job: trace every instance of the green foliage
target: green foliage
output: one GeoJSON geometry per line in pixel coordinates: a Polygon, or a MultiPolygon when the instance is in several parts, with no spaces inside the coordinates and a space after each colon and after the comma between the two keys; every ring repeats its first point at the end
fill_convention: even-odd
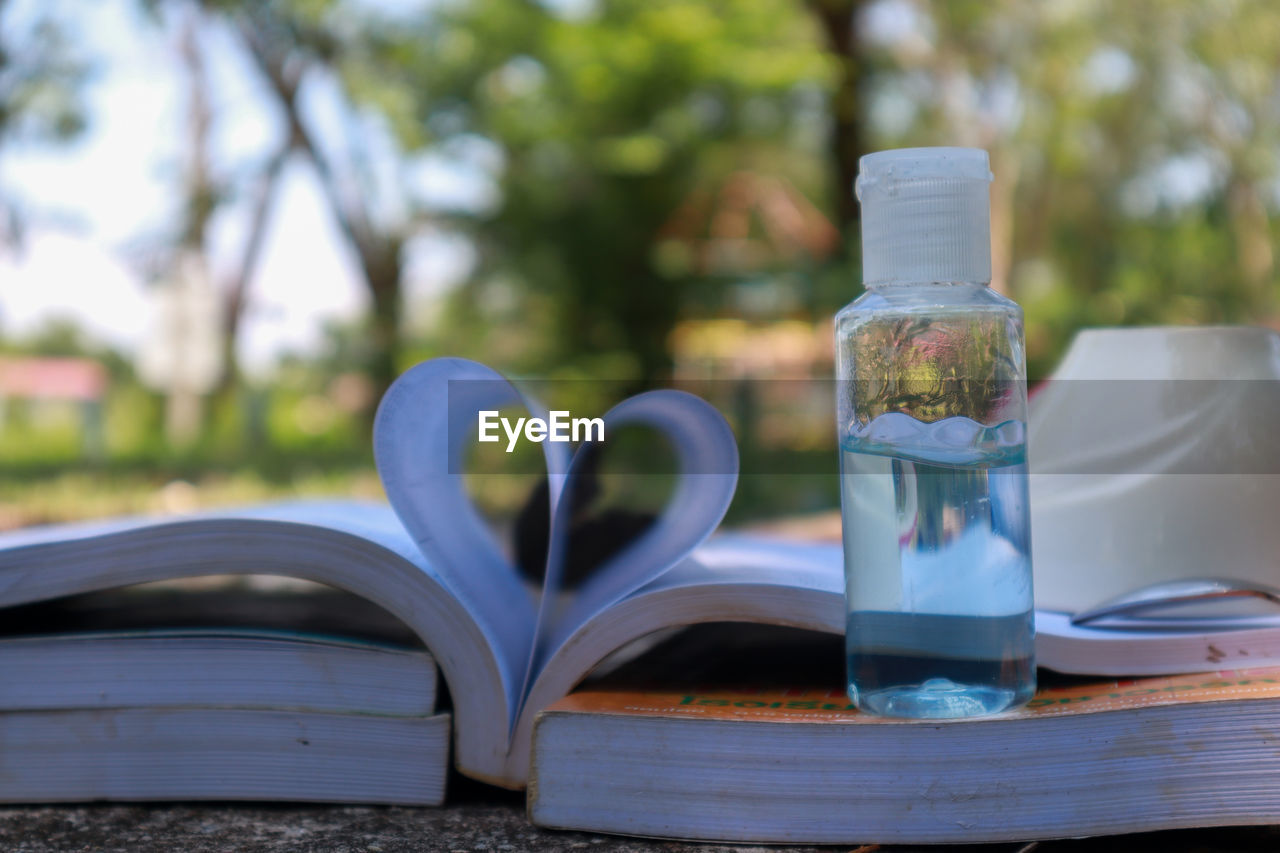
{"type": "MultiPolygon", "coordinates": [[[[679,314],[690,277],[665,274],[654,260],[655,237],[663,224],[693,190],[737,169],[756,167],[793,174],[816,161],[817,151],[796,156],[793,141],[805,116],[800,90],[821,86],[830,72],[803,9],[790,0],[675,0],[602,2],[584,17],[565,18],[522,0],[481,0],[447,6],[418,29],[383,32],[367,63],[343,64],[352,92],[383,109],[406,147],[429,145],[461,157],[475,150],[500,161],[492,171],[500,201],[494,209],[459,218],[481,245],[481,263],[453,316],[485,326],[513,310],[526,319],[503,327],[519,338],[521,325],[536,324],[538,339],[519,342],[524,357],[513,366],[589,365],[626,377],[651,378],[664,374],[669,365],[666,336],[679,314]]],[[[487,340],[462,350],[494,360],[514,342],[487,340]]]]}
{"type": "MultiPolygon", "coordinates": [[[[395,313],[404,272],[400,250],[426,225],[462,232],[473,242],[478,260],[469,278],[402,347],[399,366],[434,355],[469,354],[509,372],[561,379],[540,392],[550,403],[600,414],[639,383],[663,378],[669,367],[669,335],[678,318],[722,315],[751,283],[700,276],[686,251],[660,246],[659,232],[689,197],[743,170],[784,177],[830,211],[847,188],[825,177],[829,124],[857,108],[869,148],[937,144],[978,145],[991,151],[997,283],[1025,307],[1031,376],[1045,376],[1076,329],[1097,324],[1280,322],[1280,273],[1274,253],[1280,170],[1280,13],[1272,0],[1081,0],[1033,3],[993,0],[599,0],[569,14],[532,0],[449,0],[390,17],[372,3],[335,0],[204,0],[200,10],[234,34],[255,36],[286,100],[332,69],[361,111],[310,128],[319,149],[338,151],[368,124],[389,130],[400,150],[364,149],[330,173],[331,198],[384,316],[395,313]],[[385,205],[373,174],[406,175],[422,155],[457,168],[488,190],[476,203],[448,209],[410,196],[385,205]],[[816,20],[838,29],[846,9],[863,36],[853,55],[835,59],[816,20]],[[854,97],[836,102],[841,68],[864,73],[854,97]]],[[[242,389],[216,410],[197,445],[178,453],[159,442],[164,402],[138,386],[126,361],[84,345],[71,329],[57,328],[4,350],[103,357],[113,379],[103,417],[106,446],[97,467],[109,480],[126,467],[148,484],[251,465],[259,482],[245,492],[280,490],[322,466],[368,471],[367,422],[335,404],[330,381],[357,365],[374,364],[396,317],[331,328],[332,351],[316,362],[292,361],[273,389],[242,389]]],[[[0,145],[17,138],[59,139],[81,127],[80,90],[86,68],[54,19],[40,10],[16,27],[13,5],[0,4],[0,145]]],[[[740,419],[751,468],[795,474],[744,477],[736,517],[832,503],[832,450],[812,442],[752,450],[749,434],[761,419],[740,419]]],[[[83,462],[74,411],[14,405],[0,434],[0,464],[17,480],[83,462]]],[[[856,250],[819,269],[793,269],[769,282],[798,313],[819,320],[856,295],[856,250]]],[[[485,473],[510,461],[481,459],[477,495],[510,511],[521,494],[485,473]]],[[[168,0],[142,0],[162,11],[168,0]]]]}
{"type": "Polygon", "coordinates": [[[0,341],[0,355],[9,353],[34,356],[85,358],[99,362],[113,379],[131,379],[134,375],[132,363],[119,352],[109,346],[89,340],[82,329],[68,319],[55,317],[48,320],[41,326],[23,337],[0,341]]]}
{"type": "Polygon", "coordinates": [[[910,33],[870,45],[875,147],[930,144],[978,144],[992,152],[995,264],[1007,272],[1001,285],[1026,308],[1029,360],[1033,377],[1047,374],[1071,335],[1082,326],[1163,323],[1275,323],[1280,320],[1280,277],[1271,248],[1276,239],[1274,182],[1280,171],[1280,70],[1274,60],[1280,17],[1271,1],[1250,0],[1205,4],[1181,0],[1145,0],[1123,3],[924,2],[897,3],[915,13],[919,26],[910,33]]]}
{"type": "MultiPolygon", "coordinates": [[[[0,0],[0,150],[14,143],[56,143],[68,141],[81,133],[85,125],[85,115],[81,97],[83,87],[90,65],[69,42],[64,23],[37,4],[25,4],[25,9],[15,12],[13,4],[0,0]]],[[[20,244],[31,211],[27,209],[39,200],[15,198],[0,184],[0,243],[20,244]]]]}
{"type": "Polygon", "coordinates": [[[16,13],[10,3],[0,1],[0,136],[33,139],[68,139],[83,130],[85,121],[80,95],[88,70],[88,63],[69,42],[63,23],[37,6],[16,13]]]}

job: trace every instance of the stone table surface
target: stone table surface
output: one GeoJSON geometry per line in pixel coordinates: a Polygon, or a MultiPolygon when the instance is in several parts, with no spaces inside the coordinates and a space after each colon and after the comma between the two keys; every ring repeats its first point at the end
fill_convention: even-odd
{"type": "Polygon", "coordinates": [[[774,849],[791,853],[845,851],[892,853],[928,849],[949,853],[1116,853],[1142,848],[1182,853],[1220,853],[1224,851],[1272,851],[1280,849],[1280,827],[1202,829],[1117,837],[976,846],[916,847],[879,847],[854,843],[822,847],[798,846],[777,848],[745,845],[696,844],[541,830],[527,823],[522,794],[499,791],[454,777],[448,806],[440,808],[364,807],[239,804],[201,804],[30,806],[0,808],[0,850],[27,853],[50,851],[100,851],[106,853],[158,850],[203,851],[329,851],[345,853],[404,853],[418,851],[505,853],[513,851],[597,851],[601,853],[650,853],[678,851],[766,853],[774,849]]]}

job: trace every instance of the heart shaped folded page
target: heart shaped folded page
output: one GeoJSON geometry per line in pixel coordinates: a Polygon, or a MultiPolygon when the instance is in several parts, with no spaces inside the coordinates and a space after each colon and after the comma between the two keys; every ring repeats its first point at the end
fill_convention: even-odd
{"type": "Polygon", "coordinates": [[[570,546],[570,504],[589,465],[582,447],[570,455],[565,444],[542,441],[549,491],[548,545],[541,595],[531,596],[516,566],[472,502],[464,482],[467,457],[476,444],[479,412],[517,408],[545,420],[548,410],[492,369],[466,359],[444,358],[423,362],[401,375],[384,397],[375,420],[374,447],[378,470],[389,501],[408,532],[456,596],[473,615],[503,666],[509,718],[514,724],[534,680],[560,643],[588,620],[683,560],[716,529],[728,508],[737,483],[738,455],[733,433],[721,414],[701,398],[676,390],[650,391],[622,401],[603,416],[604,438],[628,426],[648,427],[666,438],[678,462],[675,491],[654,524],[594,569],[571,593],[563,588],[565,562],[570,546]]]}

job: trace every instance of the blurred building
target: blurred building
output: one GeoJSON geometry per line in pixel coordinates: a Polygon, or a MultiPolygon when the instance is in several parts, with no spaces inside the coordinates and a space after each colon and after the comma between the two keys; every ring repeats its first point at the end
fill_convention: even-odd
{"type": "Polygon", "coordinates": [[[679,207],[659,232],[659,252],[664,261],[717,284],[718,304],[702,306],[706,317],[679,322],[669,340],[677,383],[692,384],[732,415],[738,430],[751,429],[751,439],[763,448],[799,448],[821,446],[829,440],[832,399],[825,378],[831,375],[833,352],[829,321],[812,319],[805,297],[804,272],[815,268],[839,249],[840,235],[836,228],[790,181],[778,176],[742,171],[733,173],[717,186],[699,188],[679,207]]]}
{"type": "Polygon", "coordinates": [[[59,419],[68,411],[79,417],[83,450],[86,456],[97,457],[103,451],[103,406],[108,384],[108,373],[103,365],[90,359],[72,358],[0,357],[0,429],[4,428],[10,416],[13,402],[25,407],[34,421],[59,419]]]}

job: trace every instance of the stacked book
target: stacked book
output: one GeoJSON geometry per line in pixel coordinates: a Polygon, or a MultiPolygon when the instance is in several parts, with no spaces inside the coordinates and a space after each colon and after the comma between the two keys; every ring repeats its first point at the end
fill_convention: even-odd
{"type": "Polygon", "coordinates": [[[438,677],[434,659],[407,630],[363,599],[333,590],[296,585],[282,589],[230,581],[214,584],[163,584],[66,597],[7,609],[0,649],[0,749],[6,771],[0,775],[0,802],[187,799],[330,801],[435,805],[444,799],[450,729],[449,714],[436,712],[438,677]]]}

